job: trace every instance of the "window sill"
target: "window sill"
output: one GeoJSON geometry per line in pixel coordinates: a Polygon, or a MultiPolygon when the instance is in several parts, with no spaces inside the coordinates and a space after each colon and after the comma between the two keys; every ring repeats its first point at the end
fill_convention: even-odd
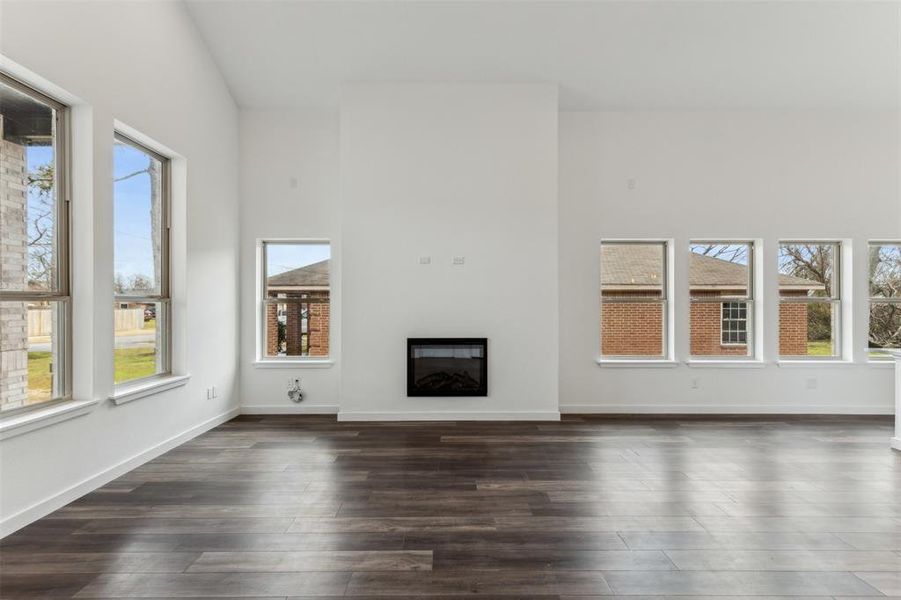
{"type": "Polygon", "coordinates": [[[848,360],[815,360],[777,360],[776,363],[780,368],[814,368],[843,367],[852,366],[856,363],[848,360]]]}
{"type": "Polygon", "coordinates": [[[605,368],[670,368],[677,367],[679,363],[675,360],[663,359],[597,359],[598,366],[605,368]]]}
{"type": "Polygon", "coordinates": [[[699,360],[686,360],[685,363],[692,368],[766,368],[766,363],[761,360],[706,360],[703,359],[699,360]]]}
{"type": "Polygon", "coordinates": [[[886,359],[882,360],[868,360],[867,363],[869,367],[877,368],[894,369],[896,360],[892,359],[886,359]]]}
{"type": "Polygon", "coordinates": [[[19,415],[15,415],[0,420],[0,440],[5,440],[32,431],[59,423],[86,414],[97,404],[97,400],[84,400],[82,401],[69,401],[60,403],[44,409],[38,409],[19,415]]]}
{"type": "Polygon", "coordinates": [[[306,360],[258,360],[253,362],[254,368],[267,369],[294,369],[298,368],[325,369],[330,368],[334,365],[334,361],[330,359],[320,360],[312,359],[306,360]]]}
{"type": "Polygon", "coordinates": [[[113,394],[108,397],[115,405],[121,405],[142,398],[153,395],[172,389],[186,385],[190,378],[190,375],[168,375],[161,377],[139,382],[117,386],[113,394]]]}

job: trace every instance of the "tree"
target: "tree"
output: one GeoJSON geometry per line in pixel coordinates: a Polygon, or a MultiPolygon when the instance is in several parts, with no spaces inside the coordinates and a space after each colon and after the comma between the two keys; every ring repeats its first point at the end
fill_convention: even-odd
{"type": "MultiPolygon", "coordinates": [[[[874,298],[898,298],[901,294],[901,246],[887,245],[875,245],[870,247],[869,254],[870,296],[874,298]]],[[[901,347],[901,305],[890,302],[871,302],[870,307],[869,346],[877,348],[901,347]]]]}
{"type": "Polygon", "coordinates": [[[39,166],[27,174],[27,184],[30,192],[27,213],[29,221],[27,228],[27,279],[30,286],[48,289],[52,287],[55,260],[54,253],[54,170],[51,162],[39,166]]]}
{"type": "MultiPolygon", "coordinates": [[[[824,289],[810,292],[814,296],[829,296],[833,286],[835,258],[835,246],[828,244],[788,244],[780,247],[779,266],[779,273],[823,284],[824,289]]],[[[807,308],[808,326],[808,341],[824,341],[831,340],[833,336],[832,326],[833,320],[832,305],[828,303],[809,303],[807,308]]]]}

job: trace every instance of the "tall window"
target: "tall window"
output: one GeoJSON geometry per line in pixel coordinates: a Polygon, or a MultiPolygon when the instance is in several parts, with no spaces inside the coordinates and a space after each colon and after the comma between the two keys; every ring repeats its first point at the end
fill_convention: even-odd
{"type": "Polygon", "coordinates": [[[114,381],[119,384],[170,373],[171,315],[169,281],[169,159],[117,132],[114,142],[114,316],[114,381]]]}
{"type": "Polygon", "coordinates": [[[67,399],[71,395],[70,307],[67,146],[66,142],[68,110],[65,106],[0,73],[0,412],[8,413],[67,399]]]}
{"type": "Polygon", "coordinates": [[[600,254],[601,308],[601,356],[609,358],[665,358],[667,345],[668,288],[666,279],[667,267],[667,244],[663,242],[625,241],[606,241],[601,244],[600,254]]]}
{"type": "Polygon", "coordinates": [[[330,244],[324,241],[266,241],[261,244],[261,333],[260,359],[322,359],[329,357],[330,331],[330,244]]]}
{"type": "Polygon", "coordinates": [[[778,261],[780,306],[779,317],[779,352],[781,357],[796,358],[816,357],[821,358],[837,358],[841,356],[840,332],[841,307],[840,262],[840,244],[836,242],[797,242],[780,242],[778,261]]]}
{"type": "Polygon", "coordinates": [[[886,358],[889,356],[880,350],[887,348],[901,348],[901,242],[874,242],[869,245],[869,353],[872,358],[886,358]]]}
{"type": "Polygon", "coordinates": [[[753,353],[753,330],[751,326],[753,311],[753,244],[749,242],[709,241],[694,241],[690,243],[689,266],[690,314],[690,351],[693,356],[745,357],[753,353]]]}

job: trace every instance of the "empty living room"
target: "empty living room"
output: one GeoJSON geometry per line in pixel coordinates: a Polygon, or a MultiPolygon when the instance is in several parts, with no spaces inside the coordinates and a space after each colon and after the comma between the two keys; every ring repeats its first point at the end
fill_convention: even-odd
{"type": "Polygon", "coordinates": [[[0,599],[463,600],[750,600],[901,600],[901,1],[581,0],[0,0],[0,599]]]}

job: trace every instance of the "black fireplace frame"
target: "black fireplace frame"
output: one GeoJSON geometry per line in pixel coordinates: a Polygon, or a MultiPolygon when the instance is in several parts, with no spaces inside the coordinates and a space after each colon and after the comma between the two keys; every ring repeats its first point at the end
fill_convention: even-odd
{"type": "Polygon", "coordinates": [[[488,338],[407,338],[407,397],[486,397],[488,393],[488,338]],[[481,362],[480,369],[480,388],[471,392],[424,392],[416,390],[413,379],[413,350],[414,346],[431,344],[440,345],[481,345],[484,349],[484,358],[481,362]]]}

